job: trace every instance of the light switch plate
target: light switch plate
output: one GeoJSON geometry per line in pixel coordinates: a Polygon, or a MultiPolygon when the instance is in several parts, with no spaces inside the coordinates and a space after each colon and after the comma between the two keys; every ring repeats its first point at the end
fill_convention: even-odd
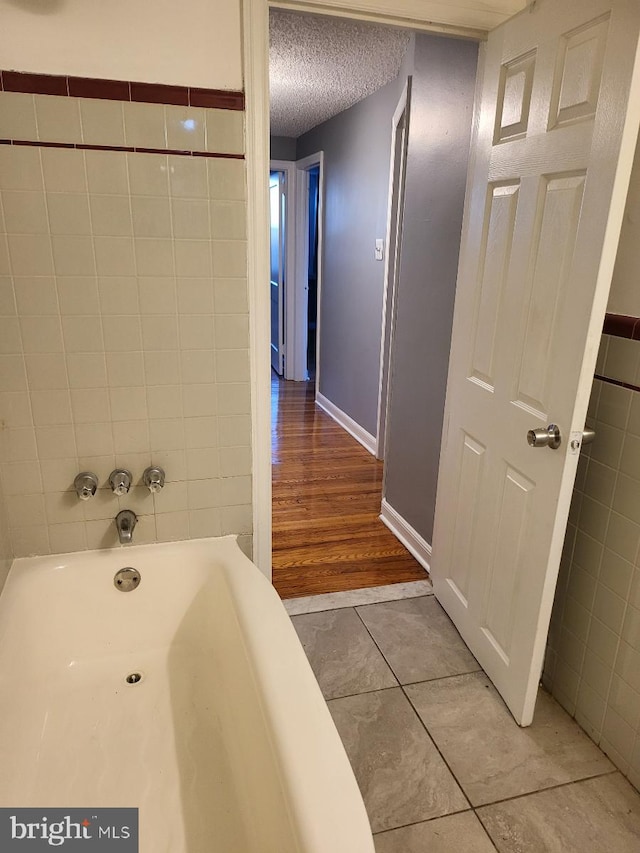
{"type": "Polygon", "coordinates": [[[384,239],[376,239],[375,244],[375,260],[382,261],[384,256],[384,239]]]}

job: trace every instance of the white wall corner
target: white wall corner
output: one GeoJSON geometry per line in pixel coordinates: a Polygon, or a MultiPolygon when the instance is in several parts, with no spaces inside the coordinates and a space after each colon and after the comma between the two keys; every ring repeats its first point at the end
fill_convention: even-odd
{"type": "Polygon", "coordinates": [[[269,280],[270,253],[268,228],[269,216],[268,182],[269,162],[268,27],[268,6],[264,0],[245,0],[243,8],[244,70],[247,100],[246,131],[248,234],[248,282],[249,288],[253,482],[253,560],[266,576],[271,579],[272,554],[271,463],[270,428],[270,313],[269,290],[265,285],[269,280]]]}
{"type": "Polygon", "coordinates": [[[420,536],[414,528],[383,498],[380,519],[409,551],[428,573],[430,569],[432,546],[424,538],[420,536]]]}
{"type": "Polygon", "coordinates": [[[353,437],[370,453],[375,456],[376,452],[376,438],[368,432],[354,420],[323,395],[319,392],[316,397],[316,403],[345,430],[353,437]]]}

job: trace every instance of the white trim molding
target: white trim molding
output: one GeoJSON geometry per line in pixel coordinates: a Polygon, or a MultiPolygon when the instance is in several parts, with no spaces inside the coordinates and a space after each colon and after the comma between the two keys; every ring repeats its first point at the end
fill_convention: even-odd
{"type": "Polygon", "coordinates": [[[308,379],[307,359],[308,347],[308,320],[309,298],[308,280],[309,240],[309,206],[308,202],[309,182],[308,171],[315,166],[319,166],[319,183],[318,224],[317,228],[318,240],[316,311],[317,315],[316,328],[316,372],[315,381],[316,393],[319,386],[320,362],[320,306],[322,281],[323,227],[324,159],[324,153],[320,151],[295,162],[296,172],[296,201],[295,224],[296,240],[295,257],[295,365],[293,379],[300,381],[308,379]]]}
{"type": "Polygon", "coordinates": [[[423,567],[426,571],[430,571],[432,547],[383,497],[380,516],[381,520],[423,567]]]}
{"type": "Polygon", "coordinates": [[[295,161],[270,160],[270,170],[284,172],[285,176],[285,254],[284,297],[285,301],[284,312],[284,378],[288,380],[294,380],[299,378],[296,373],[295,328],[295,307],[297,283],[296,266],[296,236],[295,225],[297,202],[296,176],[297,172],[295,161]]]}
{"type": "Polygon", "coordinates": [[[395,305],[397,292],[400,248],[402,237],[406,161],[408,147],[409,125],[409,99],[411,83],[408,77],[391,122],[391,140],[385,245],[385,263],[383,291],[378,401],[376,447],[376,457],[383,461],[386,441],[390,391],[389,384],[393,346],[393,335],[395,320],[395,305]],[[400,170],[396,178],[396,156],[398,128],[404,114],[405,118],[404,139],[399,164],[400,170]],[[395,229],[395,238],[392,252],[390,247],[395,229]],[[396,211],[395,222],[393,217],[394,207],[396,211]]]}
{"type": "Polygon", "coordinates": [[[316,398],[316,404],[331,417],[345,430],[363,446],[368,452],[375,456],[376,450],[376,439],[360,425],[348,415],[339,408],[321,393],[317,393],[316,398]]]}
{"type": "MultiPolygon", "coordinates": [[[[246,97],[246,142],[248,245],[248,278],[250,321],[251,408],[252,418],[254,560],[267,577],[271,578],[271,536],[270,365],[270,302],[268,289],[269,273],[269,217],[268,194],[269,144],[269,0],[241,0],[243,39],[243,66],[246,97]]],[[[469,37],[483,38],[489,30],[525,6],[525,0],[483,0],[482,8],[475,10],[465,0],[315,0],[271,0],[272,6],[350,17],[469,37]]]]}
{"type": "Polygon", "coordinates": [[[271,5],[283,8],[358,19],[392,23],[428,31],[473,38],[483,38],[486,33],[526,7],[528,0],[487,0],[471,3],[466,0],[271,0],[271,5]]]}
{"type": "Polygon", "coordinates": [[[246,121],[248,279],[251,388],[253,504],[253,560],[270,581],[272,574],[271,436],[270,361],[270,295],[268,285],[270,278],[269,211],[268,181],[269,167],[269,108],[268,5],[266,0],[243,0],[243,15],[244,76],[247,102],[246,121]]]}

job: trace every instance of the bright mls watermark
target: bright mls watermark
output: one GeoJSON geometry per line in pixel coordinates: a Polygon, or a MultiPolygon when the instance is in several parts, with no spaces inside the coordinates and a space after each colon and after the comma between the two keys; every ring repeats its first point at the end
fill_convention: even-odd
{"type": "Polygon", "coordinates": [[[0,808],[0,853],[35,853],[39,851],[63,850],[105,853],[138,853],[138,808],[67,809],[0,808]]]}

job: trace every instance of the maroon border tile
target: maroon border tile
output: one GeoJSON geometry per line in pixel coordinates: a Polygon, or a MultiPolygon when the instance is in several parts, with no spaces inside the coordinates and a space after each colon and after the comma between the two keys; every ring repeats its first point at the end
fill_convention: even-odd
{"type": "Polygon", "coordinates": [[[27,73],[11,71],[2,71],[2,87],[4,91],[11,92],[68,96],[68,89],[67,78],[62,76],[27,73]]]}
{"type": "Polygon", "coordinates": [[[43,143],[39,141],[23,140],[13,140],[12,144],[16,146],[37,147],[63,148],[68,149],[72,149],[78,147],[73,143],[53,142],[43,143]]]}
{"type": "Polygon", "coordinates": [[[78,143],[71,146],[80,150],[89,150],[110,151],[133,152],[137,150],[132,146],[112,146],[93,144],[78,143]]]}
{"type": "MultiPolygon", "coordinates": [[[[214,157],[218,159],[226,159],[245,160],[245,154],[221,153],[207,152],[199,151],[190,152],[192,156],[197,157],[214,157]]],[[[178,152],[171,152],[174,153],[180,153],[178,152]]]]}
{"type": "Polygon", "coordinates": [[[595,374],[594,378],[604,382],[610,384],[627,389],[638,392],[640,392],[640,387],[633,384],[618,380],[613,379],[599,374],[595,374]]]}
{"type": "Polygon", "coordinates": [[[244,94],[240,92],[221,90],[215,90],[196,88],[189,88],[191,106],[210,108],[236,110],[244,110],[245,104],[244,94]]]}
{"type": "Polygon", "coordinates": [[[68,90],[70,96],[87,98],[130,101],[130,84],[126,81],[95,79],[79,77],[68,77],[68,90]]]}
{"type": "Polygon", "coordinates": [[[131,101],[162,104],[181,105],[188,106],[189,102],[189,91],[187,87],[131,82],[130,85],[131,101]]]}
{"type": "Polygon", "coordinates": [[[78,77],[70,77],[0,70],[0,90],[33,94],[43,94],[176,105],[235,110],[245,110],[245,97],[242,91],[212,89],[140,82],[78,77]]]}
{"type": "Polygon", "coordinates": [[[638,339],[634,334],[640,322],[639,318],[633,316],[608,313],[606,313],[603,329],[604,334],[630,339],[638,339]]]}
{"type": "Polygon", "coordinates": [[[136,153],[146,153],[176,156],[203,157],[223,159],[245,160],[244,154],[235,154],[197,151],[126,146],[112,146],[95,144],[50,142],[42,141],[22,140],[0,139],[0,145],[10,145],[32,147],[109,151],[136,153]]]}

